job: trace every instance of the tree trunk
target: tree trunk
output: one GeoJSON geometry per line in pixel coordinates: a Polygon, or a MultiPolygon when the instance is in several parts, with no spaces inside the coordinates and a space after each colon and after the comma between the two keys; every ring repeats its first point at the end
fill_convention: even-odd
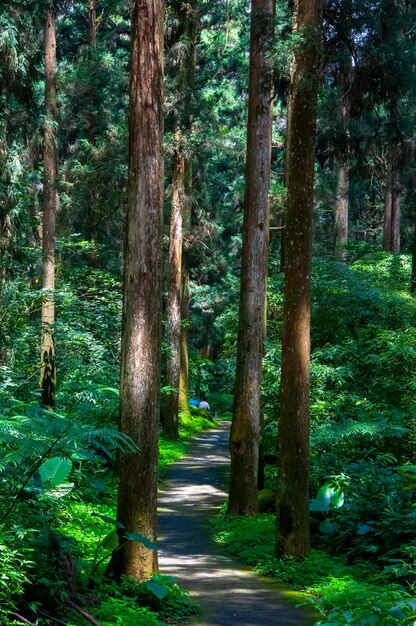
{"type": "Polygon", "coordinates": [[[392,234],[392,171],[391,162],[389,161],[388,163],[386,175],[385,203],[384,210],[383,242],[383,247],[387,250],[391,250],[392,234]]]}
{"type": "Polygon", "coordinates": [[[44,201],[42,243],[42,252],[43,296],[41,322],[42,326],[41,343],[41,373],[40,377],[41,399],[41,404],[46,407],[53,407],[55,403],[55,395],[56,373],[55,366],[54,329],[55,314],[54,305],[55,270],[55,237],[58,196],[56,182],[57,178],[58,158],[56,143],[56,128],[57,118],[56,95],[56,12],[54,0],[48,0],[44,42],[45,68],[45,106],[47,118],[45,122],[44,141],[44,201]]]}
{"type": "Polygon", "coordinates": [[[125,539],[125,533],[136,532],[155,542],[156,536],[158,436],[160,404],[160,364],[162,285],[162,220],[163,198],[163,38],[164,6],[162,0],[135,0],[132,12],[132,41],[130,85],[129,134],[129,158],[127,236],[125,249],[120,397],[121,431],[130,436],[140,451],[121,454],[117,520],[125,526],[119,533],[120,548],[114,552],[108,569],[118,581],[124,575],[144,581],[157,571],[157,553],[140,542],[125,539]]]}
{"type": "Polygon", "coordinates": [[[342,261],[345,258],[346,252],[343,247],[348,241],[348,220],[349,204],[348,200],[349,184],[349,166],[347,162],[342,162],[339,167],[335,217],[335,256],[342,261]]]}
{"type": "MultiPolygon", "coordinates": [[[[97,81],[96,77],[97,67],[97,23],[96,8],[97,0],[89,0],[88,5],[88,34],[89,58],[91,77],[91,82],[89,91],[90,107],[88,118],[88,140],[90,144],[95,145],[98,129],[98,115],[97,110],[98,106],[97,97],[97,81]]],[[[88,266],[91,268],[97,268],[97,253],[98,223],[95,205],[96,203],[96,193],[93,187],[89,194],[89,198],[87,210],[87,237],[91,244],[91,249],[88,254],[88,266]]]]}
{"type": "MultiPolygon", "coordinates": [[[[179,131],[176,135],[177,147],[172,185],[172,202],[170,227],[169,260],[168,295],[167,310],[167,329],[166,333],[168,353],[167,362],[167,373],[166,380],[167,386],[178,389],[180,384],[180,352],[181,330],[181,298],[182,276],[182,251],[183,227],[182,223],[184,202],[184,186],[185,160],[180,146],[181,140],[179,131]]],[[[164,409],[163,426],[164,432],[169,438],[177,439],[179,434],[178,424],[179,402],[179,391],[169,391],[166,396],[164,409]]]]}
{"type": "MultiPolygon", "coordinates": [[[[189,326],[190,290],[189,255],[187,246],[183,241],[182,262],[181,311],[180,369],[179,398],[179,412],[189,415],[189,357],[188,342],[189,326]]],[[[190,161],[186,159],[185,164],[184,186],[185,192],[185,201],[183,209],[183,234],[185,238],[190,232],[191,228],[192,208],[191,204],[192,190],[192,169],[190,161]]]]}
{"type": "Polygon", "coordinates": [[[389,250],[395,253],[400,253],[400,199],[401,189],[399,165],[398,166],[399,157],[398,153],[393,150],[388,167],[386,182],[385,202],[384,223],[384,249],[389,250]]]}
{"type": "Polygon", "coordinates": [[[322,2],[315,0],[297,0],[294,19],[295,31],[304,36],[296,49],[292,66],[291,87],[288,116],[288,174],[284,296],[281,383],[281,401],[278,446],[279,450],[277,500],[277,554],[289,555],[299,559],[310,552],[308,469],[309,465],[310,298],[314,178],[314,147],[316,128],[317,94],[319,77],[318,68],[318,55],[322,14],[322,2]]]}
{"type": "Polygon", "coordinates": [[[400,173],[397,166],[395,166],[392,173],[391,205],[391,249],[393,253],[400,254],[400,196],[401,192],[400,173]]]}
{"type": "MultiPolygon", "coordinates": [[[[4,304],[4,289],[6,284],[7,274],[7,268],[9,264],[9,255],[12,242],[12,224],[10,212],[6,212],[6,210],[1,210],[0,213],[0,293],[0,315],[3,319],[4,304]]],[[[7,354],[6,335],[3,323],[0,326],[0,365],[6,365],[7,361],[7,354]]]]}
{"type": "Polygon", "coordinates": [[[410,291],[413,295],[416,294],[416,211],[414,208],[413,217],[413,235],[412,258],[411,277],[410,286],[410,291]]]}
{"type": "Polygon", "coordinates": [[[345,259],[346,255],[346,251],[343,246],[348,243],[349,193],[349,157],[350,153],[349,144],[348,124],[350,116],[350,94],[352,79],[352,67],[350,59],[342,65],[339,76],[339,91],[340,95],[339,110],[339,114],[343,129],[343,139],[340,143],[341,148],[340,154],[335,213],[335,257],[341,260],[345,259]]]}
{"type": "Polygon", "coordinates": [[[181,322],[182,296],[187,298],[188,302],[183,304],[183,312],[188,318],[189,310],[189,274],[186,269],[183,276],[182,266],[187,263],[187,257],[182,255],[184,220],[187,231],[189,231],[191,206],[190,199],[192,184],[192,173],[190,157],[185,155],[185,146],[189,139],[192,121],[191,114],[192,109],[191,96],[194,81],[195,69],[196,34],[196,19],[195,0],[191,0],[190,4],[179,2],[173,5],[178,24],[176,35],[173,39],[177,42],[183,39],[186,45],[184,56],[177,61],[177,102],[175,120],[175,135],[176,145],[172,186],[172,206],[170,230],[168,302],[167,307],[167,339],[168,349],[167,372],[167,386],[182,389],[181,393],[174,391],[167,394],[164,408],[163,427],[166,434],[175,440],[178,436],[178,417],[180,409],[188,412],[188,333],[183,331],[181,322]],[[188,283],[182,286],[183,279],[188,283]]]}
{"type": "MultiPolygon", "coordinates": [[[[179,393],[179,412],[184,413],[189,415],[189,373],[188,350],[188,340],[189,306],[190,299],[189,278],[189,268],[187,251],[183,249],[182,260],[182,270],[181,299],[181,325],[180,348],[180,370],[179,393]]],[[[187,230],[185,224],[188,221],[184,215],[184,230],[187,230]]]]}
{"type": "Polygon", "coordinates": [[[258,511],[258,474],[260,431],[260,393],[262,366],[269,224],[269,210],[268,195],[270,180],[271,152],[273,71],[271,59],[274,31],[274,0],[252,0],[250,40],[250,58],[247,145],[241,274],[238,344],[233,418],[230,437],[231,469],[228,513],[236,515],[255,515],[258,511]]]}
{"type": "Polygon", "coordinates": [[[96,8],[96,4],[97,0],[89,0],[88,7],[88,14],[89,12],[88,20],[88,43],[91,49],[96,49],[97,41],[97,27],[96,8]]]}

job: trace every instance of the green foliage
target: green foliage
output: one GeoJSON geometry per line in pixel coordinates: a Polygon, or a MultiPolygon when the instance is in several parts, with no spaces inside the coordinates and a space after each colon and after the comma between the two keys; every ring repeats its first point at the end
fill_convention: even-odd
{"type": "Polygon", "coordinates": [[[33,569],[34,563],[23,556],[23,554],[17,550],[12,548],[13,533],[8,532],[4,527],[0,527],[0,561],[1,565],[0,578],[0,621],[2,625],[7,626],[11,623],[10,616],[12,612],[16,610],[19,602],[23,598],[25,587],[30,581],[31,570],[33,569]]]}
{"type": "Polygon", "coordinates": [[[313,550],[310,556],[301,561],[286,557],[279,559],[274,558],[275,518],[271,515],[263,515],[252,518],[247,517],[223,516],[215,518],[211,521],[217,541],[225,545],[231,552],[263,574],[271,575],[276,579],[287,583],[292,587],[308,593],[303,599],[303,603],[312,603],[325,618],[316,623],[322,625],[352,624],[359,626],[412,623],[416,616],[415,605],[412,599],[412,595],[399,585],[385,582],[381,585],[376,575],[377,569],[362,565],[348,566],[343,558],[331,556],[326,552],[313,550]]]}
{"type": "Polygon", "coordinates": [[[145,626],[163,626],[163,624],[152,611],[144,607],[139,607],[133,598],[126,596],[117,586],[103,588],[103,596],[105,599],[93,613],[102,626],[111,626],[115,624],[119,624],[123,626],[137,626],[137,624],[145,626]]]}
{"type": "Polygon", "coordinates": [[[139,604],[148,608],[157,614],[162,620],[184,620],[195,612],[195,607],[189,599],[188,592],[180,588],[173,577],[158,574],[152,577],[152,579],[139,584],[133,580],[125,580],[122,586],[125,595],[135,597],[139,604]]]}

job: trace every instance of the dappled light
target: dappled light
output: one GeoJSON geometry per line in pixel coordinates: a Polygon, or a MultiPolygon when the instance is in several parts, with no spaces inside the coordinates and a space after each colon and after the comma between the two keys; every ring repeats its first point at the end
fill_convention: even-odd
{"type": "Polygon", "coordinates": [[[276,583],[260,581],[257,576],[226,554],[221,547],[211,539],[208,519],[217,512],[226,499],[226,488],[229,473],[228,424],[223,422],[220,428],[208,432],[196,438],[188,455],[170,468],[167,480],[161,485],[159,493],[158,541],[160,547],[159,556],[160,571],[173,576],[201,603],[201,615],[194,623],[203,626],[226,626],[230,624],[241,626],[306,626],[314,622],[306,610],[297,609],[289,603],[285,595],[276,583]]]}

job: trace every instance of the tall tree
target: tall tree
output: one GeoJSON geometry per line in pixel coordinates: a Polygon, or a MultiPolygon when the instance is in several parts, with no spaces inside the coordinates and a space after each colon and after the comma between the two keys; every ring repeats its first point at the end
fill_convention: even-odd
{"type": "MultiPolygon", "coordinates": [[[[189,299],[189,288],[182,289],[182,283],[186,278],[186,270],[182,273],[182,265],[187,262],[182,253],[184,218],[188,227],[189,220],[187,214],[190,210],[190,191],[192,176],[189,140],[192,118],[192,108],[191,95],[195,72],[196,4],[194,0],[189,3],[177,2],[172,4],[173,18],[178,24],[178,29],[173,38],[173,43],[179,50],[174,64],[176,71],[176,103],[174,117],[174,152],[169,251],[167,319],[167,346],[168,350],[166,383],[172,390],[167,394],[164,408],[163,423],[164,430],[168,436],[174,439],[178,437],[179,396],[181,364],[181,314],[186,311],[182,307],[182,297],[189,299]],[[182,53],[180,45],[185,49],[182,53]]],[[[186,386],[183,392],[187,409],[187,377],[182,376],[182,382],[186,386]]],[[[182,358],[183,366],[187,368],[187,344],[183,349],[185,353],[182,358]]],[[[183,343],[187,343],[187,335],[183,335],[183,343]]]]}
{"type": "Polygon", "coordinates": [[[342,127],[343,142],[342,149],[339,156],[335,216],[335,256],[342,260],[345,256],[345,250],[343,246],[348,243],[349,196],[349,159],[350,155],[347,126],[349,121],[350,113],[349,93],[351,89],[352,77],[351,59],[349,57],[347,62],[344,62],[340,72],[340,99],[339,106],[340,120],[342,127]]]}
{"type": "Polygon", "coordinates": [[[385,203],[384,217],[383,240],[384,248],[395,253],[400,253],[400,199],[401,193],[400,170],[400,148],[396,145],[390,147],[386,178],[385,203]]]}
{"type": "Polygon", "coordinates": [[[53,407],[55,403],[55,387],[56,379],[54,337],[53,332],[55,317],[54,295],[55,281],[55,238],[58,197],[57,187],[58,157],[56,141],[57,127],[56,80],[56,8],[54,0],[48,0],[45,28],[44,43],[45,75],[45,104],[46,114],[44,134],[44,198],[42,244],[43,259],[42,264],[43,275],[42,282],[43,294],[41,322],[42,326],[41,343],[41,372],[40,376],[41,404],[47,407],[53,407]]]}
{"type": "MultiPolygon", "coordinates": [[[[98,107],[97,94],[97,17],[96,9],[97,0],[88,0],[88,55],[91,77],[89,96],[90,101],[89,104],[90,111],[88,117],[88,140],[90,144],[95,145],[97,133],[97,124],[98,118],[97,111],[98,107]]],[[[97,266],[97,236],[98,226],[96,210],[96,191],[93,186],[90,191],[90,197],[87,210],[87,234],[91,244],[91,250],[88,255],[88,265],[93,268],[97,266]]]]}
{"type": "Polygon", "coordinates": [[[245,514],[252,515],[258,513],[258,475],[260,428],[260,394],[263,348],[263,335],[267,269],[269,221],[269,209],[268,196],[270,180],[272,121],[272,92],[273,72],[271,54],[274,31],[274,0],[252,0],[250,43],[249,89],[243,232],[243,241],[241,267],[239,320],[236,375],[233,418],[230,437],[231,471],[228,513],[240,515],[245,514]]]}
{"type": "Polygon", "coordinates": [[[310,300],[313,196],[314,190],[314,165],[318,80],[319,46],[322,15],[322,2],[318,0],[296,0],[294,17],[294,29],[301,37],[294,54],[288,114],[287,165],[287,212],[285,242],[285,263],[280,415],[278,449],[277,527],[277,548],[279,554],[291,555],[298,559],[308,554],[310,550],[308,473],[309,464],[310,300]]]}
{"type": "Polygon", "coordinates": [[[142,543],[125,539],[126,533],[138,533],[152,541],[156,538],[158,435],[159,421],[162,267],[163,151],[163,39],[164,7],[163,0],[135,0],[132,12],[132,36],[129,125],[129,168],[127,234],[125,246],[120,401],[121,430],[137,444],[139,451],[121,455],[117,518],[125,528],[119,532],[120,548],[113,553],[109,568],[117,580],[125,574],[142,581],[157,571],[157,552],[142,543]]]}
{"type": "MultiPolygon", "coordinates": [[[[189,256],[188,251],[184,246],[182,250],[181,289],[181,320],[180,343],[180,367],[179,390],[178,406],[181,413],[189,413],[189,407],[188,403],[189,397],[189,347],[188,343],[189,335],[188,330],[190,302],[190,287],[189,256]]],[[[191,221],[191,206],[189,200],[185,206],[185,212],[183,216],[183,229],[184,233],[189,233],[191,221]]],[[[191,193],[186,193],[189,199],[191,193]]],[[[191,184],[190,177],[187,182],[191,184]]]]}

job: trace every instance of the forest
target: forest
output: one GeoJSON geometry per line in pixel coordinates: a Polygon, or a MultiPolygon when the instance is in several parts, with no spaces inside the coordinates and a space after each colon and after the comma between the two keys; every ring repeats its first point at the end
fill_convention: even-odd
{"type": "Polygon", "coordinates": [[[0,626],[164,625],[317,626],[416,626],[416,0],[117,0],[0,0],[0,626]],[[234,566],[278,582],[272,599],[250,605],[251,588],[229,573],[222,597],[221,558],[234,566]],[[289,621],[279,619],[280,602],[289,621]]]}

